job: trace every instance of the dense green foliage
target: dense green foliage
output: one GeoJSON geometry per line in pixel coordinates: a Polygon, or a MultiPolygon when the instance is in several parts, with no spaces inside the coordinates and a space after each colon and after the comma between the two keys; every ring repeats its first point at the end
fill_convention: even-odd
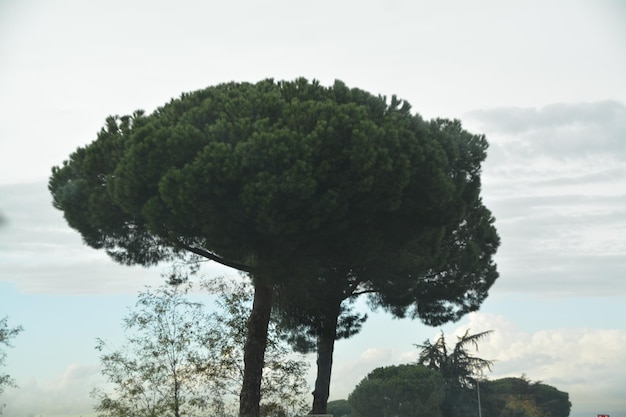
{"type": "MultiPolygon", "coordinates": [[[[350,395],[348,400],[339,400],[328,403],[328,413],[340,417],[371,417],[392,416],[396,417],[419,416],[474,416],[478,414],[477,391],[479,382],[475,379],[472,385],[450,389],[450,380],[446,380],[441,373],[418,364],[377,368],[361,381],[350,395]]],[[[569,417],[571,406],[568,394],[541,382],[532,383],[523,376],[519,378],[505,378],[494,380],[481,379],[479,383],[481,407],[482,417],[569,417]]]]}
{"type": "Polygon", "coordinates": [[[568,393],[560,391],[555,387],[539,382],[532,383],[524,377],[519,378],[505,378],[480,382],[484,417],[506,417],[510,416],[531,417],[568,417],[571,409],[571,404],[568,393]]]}
{"type": "MultiPolygon", "coordinates": [[[[496,277],[490,256],[498,245],[489,214],[480,202],[480,162],[485,158],[486,140],[461,130],[460,123],[443,120],[426,122],[410,113],[410,105],[394,98],[391,103],[338,82],[328,89],[300,78],[294,82],[263,81],[256,84],[225,84],[186,94],[147,116],[140,112],[125,117],[110,117],[95,142],[74,152],[62,167],[55,167],[49,185],[56,207],[62,210],[69,224],[80,231],[87,245],[104,249],[119,262],[149,264],[179,255],[186,249],[247,271],[268,272],[267,280],[292,267],[316,276],[321,268],[309,269],[311,265],[334,267],[346,265],[353,269],[369,265],[367,277],[375,280],[378,288],[390,285],[389,274],[431,273],[438,313],[447,308],[440,299],[467,308],[477,306],[496,277]],[[483,264],[473,278],[476,288],[472,292],[454,290],[459,282],[434,275],[445,268],[447,278],[469,261],[483,264]],[[477,246],[463,237],[479,225],[490,238],[477,246]],[[464,256],[457,247],[440,245],[447,240],[464,240],[463,252],[478,256],[464,256]],[[398,264],[397,270],[384,273],[373,268],[398,264]]],[[[424,312],[434,306],[419,307],[428,319],[433,313],[424,312]]]]}
{"type": "MultiPolygon", "coordinates": [[[[148,265],[193,254],[250,273],[257,291],[248,329],[246,368],[242,392],[243,416],[258,416],[259,387],[263,365],[264,340],[274,293],[306,305],[304,294],[319,294],[322,288],[333,288],[332,300],[324,304],[325,297],[314,297],[313,305],[322,306],[293,316],[314,318],[313,323],[294,323],[311,327],[313,336],[324,336],[328,347],[339,333],[329,330],[341,315],[343,300],[366,292],[372,295],[372,302],[400,317],[408,315],[433,325],[460,318],[465,313],[478,309],[498,275],[492,257],[499,244],[491,215],[480,200],[480,166],[486,155],[486,138],[463,131],[460,122],[439,119],[428,122],[410,112],[410,104],[392,97],[390,101],[337,82],[329,88],[301,78],[292,82],[227,83],[180,96],[148,116],[140,111],[128,116],[110,117],[94,142],[74,152],[62,166],[54,168],[49,183],[54,205],[62,211],[69,225],[79,231],[87,245],[103,249],[119,263],[148,265]]],[[[348,332],[358,330],[358,320],[349,328],[348,332]]]]}
{"type": "Polygon", "coordinates": [[[374,369],[364,380],[358,384],[349,396],[348,400],[354,411],[353,416],[358,417],[441,417],[441,406],[445,393],[445,383],[443,379],[437,372],[420,365],[400,365],[374,369]]]}
{"type": "MultiPolygon", "coordinates": [[[[11,340],[20,333],[24,329],[20,326],[11,328],[8,324],[8,317],[5,316],[4,318],[0,319],[0,347],[11,347],[11,340]]],[[[4,349],[0,349],[0,396],[4,393],[5,388],[10,387],[16,387],[15,382],[9,374],[4,373],[2,369],[5,365],[7,354],[4,349]]],[[[0,413],[1,415],[4,408],[4,404],[0,404],[0,413]]]]}
{"type": "Polygon", "coordinates": [[[327,402],[327,413],[332,415],[334,417],[348,417],[352,415],[352,408],[348,400],[343,399],[339,400],[335,400],[327,402]]]}

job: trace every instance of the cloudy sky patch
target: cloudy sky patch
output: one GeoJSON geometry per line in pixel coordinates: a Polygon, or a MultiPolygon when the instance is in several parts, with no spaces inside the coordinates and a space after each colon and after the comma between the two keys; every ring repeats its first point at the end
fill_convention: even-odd
{"type": "MultiPolygon", "coordinates": [[[[95,336],[114,341],[120,336],[119,322],[144,284],[160,285],[160,270],[116,266],[104,253],[87,247],[52,206],[46,183],[52,166],[61,164],[76,148],[93,141],[108,115],[152,110],[182,93],[233,80],[314,78],[329,86],[336,79],[377,94],[406,98],[423,117],[460,118],[469,131],[485,134],[491,146],[483,170],[483,198],[494,214],[502,243],[496,258],[500,275],[480,313],[443,327],[446,335],[470,327],[472,331],[496,330],[480,353],[498,359],[493,376],[527,374],[571,393],[574,417],[607,413],[614,417],[626,417],[623,390],[626,372],[622,369],[626,308],[626,87],[626,5],[618,0],[481,1],[322,1],[298,7],[286,0],[221,2],[122,0],[101,1],[0,1],[0,213],[6,221],[0,227],[0,315],[25,328],[8,354],[8,370],[23,388],[6,393],[7,415],[50,414],[65,409],[68,417],[90,414],[86,392],[98,357],[93,347],[95,336]],[[46,407],[35,409],[26,407],[35,398],[46,407]]],[[[413,344],[437,337],[439,330],[374,312],[359,335],[337,343],[331,397],[342,398],[375,366],[406,362],[417,354],[413,344]]],[[[233,272],[209,266],[208,276],[233,272]]]]}
{"type": "Polygon", "coordinates": [[[44,415],[50,417],[59,417],[71,415],[81,415],[85,417],[96,414],[90,412],[92,404],[89,394],[93,386],[103,385],[103,379],[99,372],[99,366],[92,365],[70,364],[60,376],[47,380],[42,380],[31,379],[21,383],[19,389],[12,389],[7,393],[11,399],[2,413],[7,416],[35,416],[44,415]]]}
{"type": "Polygon", "coordinates": [[[626,292],[626,282],[621,278],[626,267],[626,176],[626,107],[621,103],[610,100],[570,104],[558,103],[536,108],[519,108],[507,107],[467,112],[469,124],[488,136],[490,143],[489,156],[484,168],[484,185],[487,203],[496,216],[498,229],[503,239],[498,258],[501,273],[508,278],[499,287],[515,291],[543,291],[574,296],[581,293],[623,296],[626,292]]]}

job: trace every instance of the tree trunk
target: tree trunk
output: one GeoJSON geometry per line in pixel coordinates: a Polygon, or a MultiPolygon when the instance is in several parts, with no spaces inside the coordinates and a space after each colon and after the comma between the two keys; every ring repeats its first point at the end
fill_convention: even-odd
{"type": "Polygon", "coordinates": [[[327,405],[330,389],[330,384],[334,346],[337,332],[338,314],[327,316],[324,323],[323,328],[318,337],[317,354],[317,372],[315,386],[313,404],[311,414],[327,414],[327,405]]]}
{"type": "Polygon", "coordinates": [[[180,417],[180,392],[181,388],[180,386],[180,382],[178,379],[178,374],[177,376],[175,372],[174,377],[174,417],[180,417]]]}
{"type": "Polygon", "coordinates": [[[256,281],[253,305],[248,322],[247,337],[244,348],[244,366],[243,381],[240,396],[240,402],[239,417],[259,417],[260,411],[260,392],[263,369],[268,327],[271,313],[273,293],[271,287],[256,281]]]}

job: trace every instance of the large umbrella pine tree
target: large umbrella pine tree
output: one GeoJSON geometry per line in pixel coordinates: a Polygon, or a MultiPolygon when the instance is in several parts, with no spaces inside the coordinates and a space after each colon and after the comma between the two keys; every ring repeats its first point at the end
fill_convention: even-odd
{"type": "MultiPolygon", "coordinates": [[[[80,232],[86,245],[105,250],[117,263],[149,265],[195,255],[247,272],[256,286],[244,356],[245,368],[240,403],[240,416],[258,416],[265,341],[275,290],[285,284],[294,294],[317,289],[313,283],[323,270],[342,268],[359,272],[365,289],[382,293],[377,302],[402,315],[413,304],[420,315],[450,311],[446,298],[474,308],[495,278],[495,272],[479,279],[476,291],[461,291],[437,270],[460,251],[440,247],[447,240],[459,241],[475,207],[491,229],[491,218],[478,199],[479,182],[470,181],[479,171],[486,143],[481,136],[468,136],[452,123],[439,121],[428,123],[410,112],[410,105],[392,98],[391,102],[337,82],[329,88],[301,78],[292,82],[227,83],[183,95],[148,115],[139,111],[124,117],[109,117],[94,142],[75,151],[61,167],[54,167],[49,183],[54,206],[63,211],[68,224],[80,232]],[[410,285],[396,277],[414,277],[423,275],[422,286],[410,285]],[[424,303],[411,304],[421,296],[424,303]]],[[[457,256],[459,264],[476,262],[465,255],[457,256]]],[[[491,265],[489,252],[482,257],[491,265]]]]}

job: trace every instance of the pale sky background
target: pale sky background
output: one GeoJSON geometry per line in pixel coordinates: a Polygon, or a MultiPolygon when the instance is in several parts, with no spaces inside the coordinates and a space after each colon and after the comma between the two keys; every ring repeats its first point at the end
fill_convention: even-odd
{"type": "MultiPolygon", "coordinates": [[[[480,311],[442,328],[451,339],[468,328],[473,332],[493,329],[495,333],[481,344],[480,356],[498,361],[488,378],[525,375],[570,393],[573,417],[604,415],[626,417],[626,83],[626,2],[618,0],[466,1],[264,1],[0,0],[0,212],[6,221],[0,232],[0,317],[10,315],[9,323],[26,328],[8,352],[8,369],[21,387],[4,392],[5,416],[77,417],[93,415],[89,389],[101,383],[95,337],[117,342],[121,334],[121,320],[145,284],[160,285],[159,271],[118,266],[103,253],[82,245],[79,234],[66,225],[60,212],[52,208],[46,184],[51,167],[62,163],[75,148],[92,142],[107,116],[143,109],[149,112],[182,93],[223,82],[306,77],[329,85],[335,78],[373,93],[407,99],[422,117],[460,118],[469,131],[486,134],[491,146],[483,172],[483,197],[495,216],[502,243],[496,258],[501,276],[480,311]]],[[[440,333],[417,322],[392,320],[386,313],[372,314],[359,335],[337,344],[330,399],[343,399],[368,372],[379,366],[415,361],[418,352],[413,345],[440,333]]]]}

